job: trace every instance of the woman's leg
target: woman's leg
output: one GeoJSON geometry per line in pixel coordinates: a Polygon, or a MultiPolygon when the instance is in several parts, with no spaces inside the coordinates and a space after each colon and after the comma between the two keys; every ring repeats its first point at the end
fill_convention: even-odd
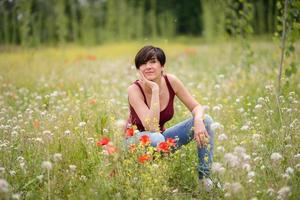
{"type": "Polygon", "coordinates": [[[149,136],[151,144],[151,146],[156,147],[160,142],[164,142],[165,141],[165,137],[160,133],[158,132],[142,131],[137,133],[133,136],[129,138],[126,140],[127,146],[132,145],[130,144],[135,144],[139,143],[140,138],[144,135],[145,135],[149,136]]]}
{"type": "MultiPolygon", "coordinates": [[[[213,155],[214,136],[214,132],[210,127],[210,126],[213,122],[212,118],[208,115],[205,115],[204,123],[207,131],[210,137],[209,140],[209,147],[198,147],[197,145],[197,148],[199,163],[198,167],[199,177],[201,179],[205,176],[209,176],[209,170],[211,166],[213,155]]],[[[167,129],[163,134],[166,139],[171,138],[176,139],[177,143],[177,148],[178,148],[190,142],[194,137],[194,133],[192,129],[194,124],[194,118],[190,118],[172,127],[167,129]]]]}

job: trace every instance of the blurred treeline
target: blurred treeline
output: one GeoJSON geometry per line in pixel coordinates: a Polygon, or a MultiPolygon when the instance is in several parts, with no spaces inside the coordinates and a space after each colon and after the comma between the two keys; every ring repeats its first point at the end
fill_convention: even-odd
{"type": "Polygon", "coordinates": [[[278,0],[190,0],[186,1],[180,0],[0,0],[0,44],[15,44],[28,45],[51,44],[65,43],[98,44],[105,41],[116,40],[132,40],[150,38],[165,38],[169,39],[178,35],[201,36],[210,39],[227,36],[234,36],[238,29],[256,35],[269,34],[274,32],[276,25],[276,17],[279,12],[276,5],[278,0]]]}

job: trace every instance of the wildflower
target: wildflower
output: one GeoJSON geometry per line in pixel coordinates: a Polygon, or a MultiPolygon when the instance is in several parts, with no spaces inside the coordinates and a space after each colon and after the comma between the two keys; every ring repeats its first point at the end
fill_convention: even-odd
{"type": "Polygon", "coordinates": [[[41,183],[44,177],[43,175],[39,175],[36,177],[41,183]]]}
{"type": "Polygon", "coordinates": [[[225,152],[225,148],[222,146],[218,146],[217,149],[218,152],[223,152],[221,153],[225,152]]]}
{"type": "Polygon", "coordinates": [[[131,153],[135,152],[137,147],[136,144],[131,144],[129,148],[129,149],[131,153]]]}
{"type": "Polygon", "coordinates": [[[290,167],[288,167],[285,172],[286,174],[293,175],[294,171],[294,169],[290,167]]]}
{"type": "Polygon", "coordinates": [[[248,178],[250,179],[254,177],[255,176],[255,172],[254,171],[250,171],[249,173],[248,171],[248,178]]]}
{"type": "Polygon", "coordinates": [[[94,55],[89,55],[88,54],[87,59],[91,61],[95,61],[96,60],[96,56],[94,55]]]}
{"type": "Polygon", "coordinates": [[[10,170],[9,173],[12,177],[13,176],[16,174],[16,171],[12,170],[10,170]]]}
{"type": "Polygon", "coordinates": [[[0,192],[4,192],[4,193],[9,191],[9,185],[7,181],[3,179],[0,179],[0,192]]]}
{"type": "Polygon", "coordinates": [[[239,165],[239,160],[237,156],[231,153],[226,153],[224,156],[225,162],[229,164],[230,164],[231,167],[235,167],[239,165]]]}
{"type": "Polygon", "coordinates": [[[147,135],[142,135],[140,139],[141,144],[145,146],[149,145],[150,143],[150,137],[147,135]]]}
{"type": "Polygon", "coordinates": [[[241,191],[242,189],[242,185],[240,183],[236,182],[234,183],[232,183],[231,186],[232,193],[236,194],[237,193],[241,191]]]}
{"type": "Polygon", "coordinates": [[[168,142],[160,142],[158,146],[157,145],[157,149],[158,151],[167,152],[169,151],[169,146],[168,142]]]}
{"type": "Polygon", "coordinates": [[[222,127],[222,125],[221,124],[217,122],[213,122],[210,127],[212,130],[221,129],[222,127]]]}
{"type": "Polygon", "coordinates": [[[270,188],[267,190],[267,194],[270,196],[272,196],[275,192],[276,191],[272,188],[270,188]]]}
{"type": "Polygon", "coordinates": [[[280,154],[276,152],[274,153],[272,153],[270,158],[272,159],[270,160],[277,161],[278,161],[282,159],[282,158],[281,154],[280,154]]]}
{"type": "Polygon", "coordinates": [[[40,121],[37,119],[36,118],[33,122],[33,126],[36,130],[37,129],[40,127],[40,121]]]}
{"type": "Polygon", "coordinates": [[[64,133],[65,136],[68,136],[72,133],[71,132],[70,130],[66,130],[64,133]]]}
{"type": "Polygon", "coordinates": [[[219,135],[218,138],[219,141],[224,141],[228,139],[227,135],[224,133],[223,133],[219,135]]]}
{"type": "Polygon", "coordinates": [[[143,164],[144,162],[150,160],[151,156],[150,158],[150,155],[146,154],[144,154],[138,157],[138,161],[143,164]]]}
{"type": "Polygon", "coordinates": [[[95,105],[97,102],[98,101],[94,98],[93,98],[89,100],[89,104],[91,105],[95,105]]]}
{"type": "Polygon", "coordinates": [[[250,129],[251,128],[247,125],[243,125],[241,128],[242,131],[245,131],[250,129]]]}
{"type": "Polygon", "coordinates": [[[172,138],[167,138],[166,142],[167,142],[169,146],[174,147],[176,146],[176,140],[172,138]]]}
{"type": "Polygon", "coordinates": [[[52,169],[52,163],[49,161],[43,161],[41,166],[43,169],[50,170],[52,169]]]}
{"type": "Polygon", "coordinates": [[[77,166],[75,165],[69,165],[69,168],[71,172],[75,172],[77,168],[77,166]]]}
{"type": "Polygon", "coordinates": [[[62,160],[62,154],[58,153],[55,153],[53,156],[53,158],[54,162],[58,162],[62,160]]]}
{"type": "Polygon", "coordinates": [[[81,122],[77,125],[82,128],[85,127],[86,123],[87,122],[81,122]]]}
{"type": "Polygon", "coordinates": [[[107,145],[110,141],[111,140],[107,137],[103,137],[103,138],[95,144],[98,146],[102,146],[107,145]]]}
{"type": "Polygon", "coordinates": [[[283,200],[290,196],[291,194],[290,188],[287,186],[283,187],[276,193],[278,194],[277,199],[282,200],[283,200]]]}
{"type": "Polygon", "coordinates": [[[216,162],[212,164],[212,172],[219,173],[219,174],[223,174],[225,172],[225,168],[223,167],[221,163],[216,162]]]}
{"type": "Polygon", "coordinates": [[[132,137],[134,134],[134,128],[132,127],[128,128],[126,130],[126,136],[128,137],[132,137]]]}

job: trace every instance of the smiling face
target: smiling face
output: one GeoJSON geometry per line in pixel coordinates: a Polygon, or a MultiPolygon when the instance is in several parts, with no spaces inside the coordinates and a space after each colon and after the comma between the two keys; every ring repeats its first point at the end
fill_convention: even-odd
{"type": "Polygon", "coordinates": [[[139,68],[139,69],[148,80],[153,80],[161,76],[161,73],[163,69],[163,67],[160,62],[157,58],[154,57],[152,58],[144,64],[142,64],[139,68]]]}

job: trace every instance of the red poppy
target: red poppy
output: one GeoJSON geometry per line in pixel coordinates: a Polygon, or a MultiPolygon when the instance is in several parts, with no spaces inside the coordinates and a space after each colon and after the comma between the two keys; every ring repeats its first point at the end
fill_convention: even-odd
{"type": "Polygon", "coordinates": [[[94,105],[97,103],[97,100],[94,98],[89,100],[89,104],[94,105]]]}
{"type": "Polygon", "coordinates": [[[167,152],[169,151],[169,146],[168,142],[163,142],[159,143],[159,144],[157,148],[158,151],[167,152]]]}
{"type": "Polygon", "coordinates": [[[141,135],[140,141],[142,145],[146,146],[150,144],[150,139],[148,135],[143,135],[142,137],[141,135]]]}
{"type": "Polygon", "coordinates": [[[97,146],[102,146],[107,145],[110,141],[111,140],[107,137],[105,137],[103,138],[96,143],[97,146]]]}
{"type": "Polygon", "coordinates": [[[146,161],[150,160],[151,156],[150,158],[150,155],[146,154],[144,154],[138,157],[138,159],[139,163],[143,163],[142,164],[146,161]]]}
{"type": "Polygon", "coordinates": [[[127,138],[128,137],[132,137],[134,134],[134,128],[130,127],[132,128],[127,128],[126,133],[127,138]]]}
{"type": "Polygon", "coordinates": [[[96,60],[96,56],[94,55],[89,55],[88,54],[87,59],[91,61],[95,61],[96,60]]]}
{"type": "Polygon", "coordinates": [[[172,146],[175,147],[176,145],[176,140],[172,138],[167,138],[166,142],[170,145],[168,146],[172,146]]]}

